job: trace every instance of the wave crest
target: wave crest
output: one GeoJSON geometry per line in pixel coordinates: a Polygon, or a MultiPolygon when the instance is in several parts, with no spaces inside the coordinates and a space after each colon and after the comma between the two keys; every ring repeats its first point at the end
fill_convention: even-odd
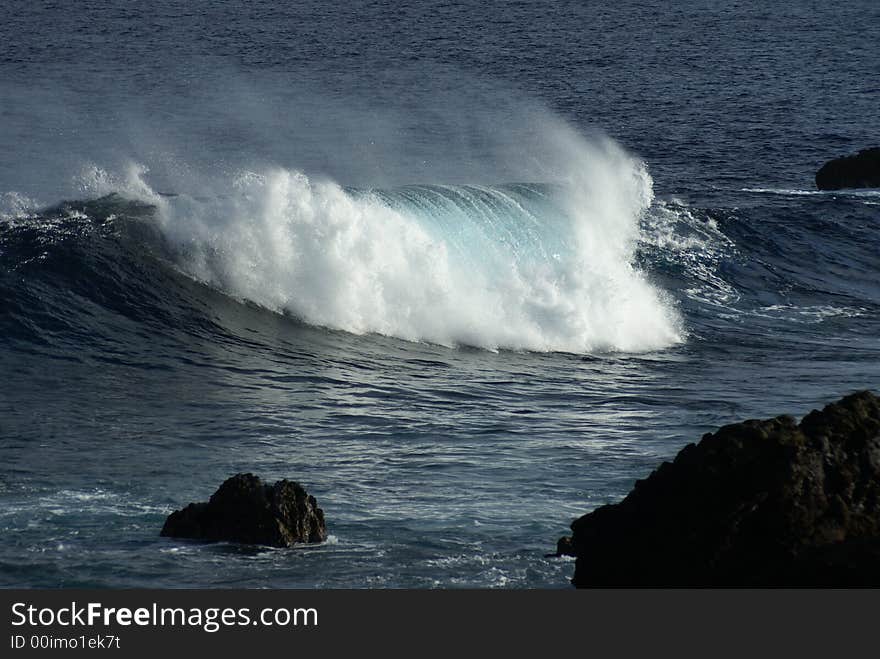
{"type": "Polygon", "coordinates": [[[673,304],[633,266],[640,216],[652,201],[651,179],[644,166],[610,142],[574,163],[573,176],[561,184],[410,186],[381,190],[347,189],[332,181],[311,179],[303,172],[278,168],[239,174],[207,196],[158,195],[144,181],[144,169],[133,167],[119,180],[93,171],[86,179],[95,193],[106,193],[110,189],[155,204],[163,233],[176,250],[178,267],[191,277],[275,311],[291,314],[310,324],[357,333],[373,333],[452,346],[573,352],[654,350],[682,341],[681,323],[673,304]]]}

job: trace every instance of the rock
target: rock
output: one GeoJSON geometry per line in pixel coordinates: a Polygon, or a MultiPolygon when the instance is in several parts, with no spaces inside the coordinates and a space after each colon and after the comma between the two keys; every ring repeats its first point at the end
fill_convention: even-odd
{"type": "Polygon", "coordinates": [[[577,559],[573,582],[577,587],[826,586],[880,586],[880,399],[869,392],[859,392],[806,416],[799,425],[790,416],[728,425],[681,450],[672,463],[664,462],[645,480],[637,481],[634,488],[621,502],[601,507],[573,522],[572,546],[577,559]]]}
{"type": "Polygon", "coordinates": [[[564,556],[575,556],[574,549],[572,543],[572,538],[569,536],[565,536],[558,539],[556,550],[554,553],[548,553],[543,556],[546,558],[558,558],[564,556]]]}
{"type": "Polygon", "coordinates": [[[828,162],[820,168],[815,177],[816,183],[819,190],[835,190],[847,188],[880,188],[880,148],[871,148],[860,151],[858,154],[834,159],[828,162]]]}
{"type": "Polygon", "coordinates": [[[563,536],[558,541],[555,556],[576,556],[571,536],[563,536]]]}
{"type": "Polygon", "coordinates": [[[852,587],[877,586],[880,582],[880,538],[851,539],[808,549],[801,554],[790,564],[782,568],[780,581],[788,586],[797,587],[852,587]]]}
{"type": "Polygon", "coordinates": [[[225,541],[277,547],[289,547],[299,543],[312,543],[324,541],[327,536],[323,512],[317,505],[315,498],[309,495],[300,484],[284,479],[272,485],[265,484],[256,476],[249,473],[235,475],[224,482],[207,503],[191,503],[186,508],[170,513],[159,535],[163,536],[216,541],[225,541]]]}

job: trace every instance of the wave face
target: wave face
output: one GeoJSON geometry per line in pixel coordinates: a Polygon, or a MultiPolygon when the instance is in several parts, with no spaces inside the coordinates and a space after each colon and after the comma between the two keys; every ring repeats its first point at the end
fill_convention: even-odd
{"type": "MultiPolygon", "coordinates": [[[[118,178],[96,168],[84,175],[82,189],[103,201],[130,199],[141,205],[140,220],[144,221],[143,207],[154,209],[147,221],[161,232],[164,258],[189,277],[235,297],[315,325],[359,334],[372,333],[451,346],[573,352],[654,350],[683,340],[675,306],[634,266],[641,216],[652,200],[652,182],[643,165],[609,143],[591,153],[589,165],[561,185],[414,185],[388,189],[348,189],[328,180],[312,180],[303,172],[280,169],[240,173],[216,184],[212,195],[160,195],[145,182],[145,168],[134,166],[118,178]]],[[[104,208],[104,217],[116,222],[126,211],[108,214],[104,208]]]]}

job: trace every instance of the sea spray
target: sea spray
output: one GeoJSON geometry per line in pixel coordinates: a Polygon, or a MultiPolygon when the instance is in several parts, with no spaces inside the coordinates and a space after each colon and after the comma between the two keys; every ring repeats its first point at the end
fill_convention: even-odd
{"type": "Polygon", "coordinates": [[[652,201],[652,182],[644,166],[608,139],[594,145],[569,137],[559,156],[568,169],[553,184],[461,185],[411,185],[388,189],[347,189],[330,180],[315,180],[303,172],[276,167],[242,172],[217,184],[212,194],[163,196],[152,190],[145,180],[146,169],[133,164],[120,178],[92,169],[82,178],[85,190],[97,195],[113,191],[156,205],[162,231],[175,250],[177,266],[188,275],[236,297],[297,317],[306,323],[360,334],[373,333],[451,346],[583,353],[597,351],[643,351],[663,348],[682,340],[679,318],[672,304],[633,265],[641,215],[652,201]]]}

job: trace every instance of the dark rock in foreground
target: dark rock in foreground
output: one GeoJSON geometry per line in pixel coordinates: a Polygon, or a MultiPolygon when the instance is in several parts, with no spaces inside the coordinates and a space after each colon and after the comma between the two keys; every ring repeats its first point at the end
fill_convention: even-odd
{"type": "Polygon", "coordinates": [[[816,183],[819,190],[835,190],[849,188],[880,188],[880,148],[873,148],[863,150],[854,155],[834,159],[828,162],[820,168],[815,177],[816,183]]]}
{"type": "Polygon", "coordinates": [[[160,534],[164,536],[282,547],[289,547],[299,543],[323,542],[327,537],[323,512],[317,505],[315,498],[309,495],[300,484],[284,479],[270,486],[252,474],[237,474],[224,482],[207,503],[192,503],[185,508],[174,512],[167,519],[160,534]]]}
{"type": "Polygon", "coordinates": [[[788,416],[729,425],[684,448],[671,463],[665,462],[646,479],[638,482],[623,502],[601,507],[573,522],[571,548],[577,559],[573,582],[577,587],[794,586],[880,586],[880,399],[869,392],[860,392],[807,415],[799,425],[788,416]]]}

